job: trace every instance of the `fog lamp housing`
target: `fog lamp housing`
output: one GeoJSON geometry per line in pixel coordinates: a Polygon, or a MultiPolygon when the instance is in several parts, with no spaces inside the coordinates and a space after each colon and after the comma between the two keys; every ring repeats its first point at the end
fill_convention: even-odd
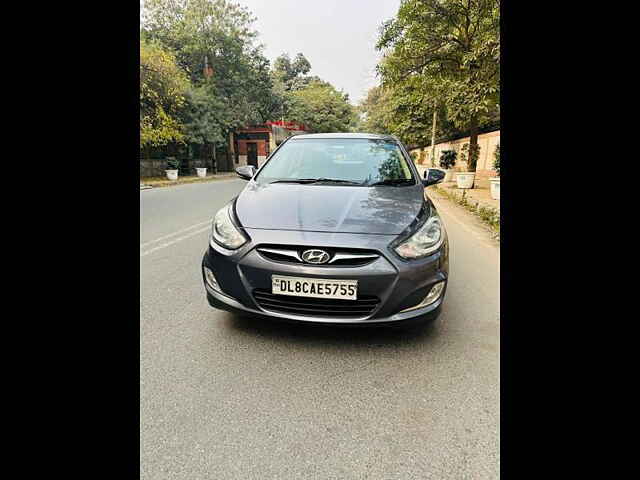
{"type": "Polygon", "coordinates": [[[414,310],[425,307],[433,303],[440,298],[444,290],[446,283],[445,281],[441,281],[433,285],[426,297],[418,304],[412,307],[403,310],[400,312],[405,312],[414,310]]]}
{"type": "Polygon", "coordinates": [[[203,269],[204,269],[205,279],[207,284],[213,289],[217,291],[221,291],[220,287],[215,276],[211,270],[208,267],[204,266],[203,269]]]}

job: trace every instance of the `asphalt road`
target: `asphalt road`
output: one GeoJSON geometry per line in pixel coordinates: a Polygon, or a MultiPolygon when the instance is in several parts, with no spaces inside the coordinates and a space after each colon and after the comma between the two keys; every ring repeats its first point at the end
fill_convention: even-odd
{"type": "Polygon", "coordinates": [[[423,331],[334,329],[326,327],[287,326],[239,318],[208,306],[201,281],[200,262],[207,245],[211,216],[244,187],[243,180],[228,180],[141,191],[140,375],[141,455],[141,479],[499,479],[499,246],[470,214],[444,200],[435,199],[450,237],[450,281],[443,311],[436,324],[423,331]]]}

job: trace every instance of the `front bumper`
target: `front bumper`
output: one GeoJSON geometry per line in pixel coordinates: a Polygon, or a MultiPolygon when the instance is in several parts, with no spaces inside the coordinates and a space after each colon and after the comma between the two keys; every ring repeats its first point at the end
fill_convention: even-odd
{"type": "Polygon", "coordinates": [[[211,306],[236,313],[277,320],[326,324],[355,325],[373,325],[398,324],[434,320],[439,315],[446,292],[446,286],[440,297],[432,304],[409,311],[402,311],[420,303],[434,284],[448,279],[448,244],[446,240],[438,251],[424,259],[405,261],[395,256],[387,247],[396,237],[386,235],[348,234],[246,229],[251,240],[237,251],[229,251],[217,245],[209,246],[201,264],[214,272],[222,291],[212,289],[203,278],[208,300],[211,306]],[[271,289],[271,274],[308,277],[313,278],[358,279],[358,295],[372,295],[381,299],[378,305],[368,316],[343,318],[316,315],[303,315],[266,310],[259,305],[253,295],[254,289],[271,289]],[[268,259],[256,251],[256,246],[273,244],[313,247],[360,248],[374,250],[380,254],[379,258],[367,265],[348,267],[317,266],[279,262],[268,259]]]}

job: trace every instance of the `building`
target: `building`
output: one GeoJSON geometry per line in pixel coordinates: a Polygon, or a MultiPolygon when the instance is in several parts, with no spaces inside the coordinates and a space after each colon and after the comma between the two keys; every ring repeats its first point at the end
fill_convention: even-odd
{"type": "Polygon", "coordinates": [[[276,121],[236,130],[230,134],[229,143],[229,150],[235,163],[234,167],[245,165],[253,165],[258,168],[260,167],[272,151],[289,136],[299,134],[306,133],[307,129],[305,125],[297,124],[292,122],[276,121]]]}
{"type": "Polygon", "coordinates": [[[276,121],[236,130],[229,135],[228,145],[217,145],[214,152],[213,145],[208,145],[206,149],[199,145],[178,144],[161,147],[154,150],[152,158],[140,158],[140,177],[164,176],[167,163],[166,156],[173,156],[181,161],[181,175],[194,175],[196,167],[207,167],[211,173],[222,172],[233,172],[238,166],[247,165],[261,166],[271,152],[289,136],[307,132],[307,126],[290,122],[276,121]]]}

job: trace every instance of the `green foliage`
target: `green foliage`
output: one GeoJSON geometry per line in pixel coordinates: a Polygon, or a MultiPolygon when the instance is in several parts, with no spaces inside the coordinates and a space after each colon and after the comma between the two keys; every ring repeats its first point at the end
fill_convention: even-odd
{"type": "Polygon", "coordinates": [[[305,124],[315,132],[324,131],[348,131],[344,129],[352,128],[356,121],[353,109],[348,102],[348,97],[339,92],[329,83],[316,76],[305,75],[311,70],[311,64],[302,53],[298,53],[292,62],[288,54],[284,53],[275,60],[271,73],[275,103],[275,118],[283,118],[305,124]]]}
{"type": "Polygon", "coordinates": [[[167,170],[178,170],[180,167],[181,161],[173,157],[167,157],[167,170]]]}
{"type": "MultiPolygon", "coordinates": [[[[483,123],[494,121],[499,112],[500,41],[499,30],[499,0],[478,0],[462,2],[458,0],[403,0],[396,17],[383,25],[377,46],[385,55],[377,67],[384,85],[404,93],[405,104],[413,107],[401,115],[408,126],[418,106],[427,106],[436,99],[446,112],[446,118],[456,127],[470,132],[472,157],[473,161],[478,129],[483,123]]],[[[424,111],[419,115],[425,123],[426,116],[424,111]]]]}
{"type": "Polygon", "coordinates": [[[286,91],[297,90],[308,85],[304,80],[306,74],[311,70],[311,64],[301,52],[297,54],[292,62],[288,54],[284,53],[274,60],[272,73],[275,81],[280,82],[286,91]]]}
{"type": "MultiPolygon", "coordinates": [[[[252,25],[255,19],[247,9],[229,0],[145,0],[142,18],[141,38],[174,53],[172,58],[178,73],[174,76],[184,83],[181,91],[180,108],[169,112],[165,109],[155,113],[157,121],[164,129],[154,145],[183,141],[198,145],[223,144],[229,132],[239,127],[258,124],[283,117],[311,126],[314,131],[348,131],[355,122],[353,108],[348,101],[348,97],[317,77],[307,76],[312,66],[301,52],[292,60],[285,54],[276,59],[272,70],[263,53],[261,45],[256,45],[256,34],[252,25]],[[204,74],[205,64],[211,68],[212,75],[204,74]]],[[[141,118],[141,131],[150,123],[147,117],[141,118]]],[[[149,139],[146,129],[144,139],[149,139]]]]}
{"type": "MultiPolygon", "coordinates": [[[[406,145],[425,146],[431,144],[431,134],[434,104],[429,99],[425,99],[418,86],[412,82],[400,85],[375,86],[369,90],[366,97],[358,105],[357,110],[361,119],[358,125],[360,131],[366,132],[397,135],[406,145]]],[[[437,117],[436,140],[443,138],[455,138],[464,136],[464,132],[457,128],[447,117],[446,109],[440,105],[437,110],[437,117]]]]}
{"type": "Polygon", "coordinates": [[[262,53],[262,48],[254,44],[257,33],[252,29],[253,18],[247,9],[226,0],[145,0],[143,22],[143,34],[175,50],[178,63],[189,76],[196,90],[189,96],[195,103],[189,111],[190,138],[203,139],[203,125],[214,123],[216,132],[208,137],[223,139],[220,129],[230,130],[237,127],[269,120],[278,106],[269,69],[269,63],[262,53]],[[203,113],[206,109],[208,118],[204,123],[193,118],[195,113],[203,113]],[[205,58],[213,73],[210,78],[204,75],[205,58]],[[213,98],[207,100],[203,99],[204,94],[213,98]]]}
{"type": "Polygon", "coordinates": [[[440,167],[446,169],[450,169],[454,167],[456,163],[457,154],[455,150],[442,150],[439,162],[440,167]]]}
{"type": "Polygon", "coordinates": [[[185,114],[185,126],[186,132],[185,139],[189,142],[194,144],[221,143],[225,141],[225,134],[233,125],[233,117],[224,115],[229,113],[225,107],[224,102],[217,97],[205,86],[191,88],[186,94],[187,106],[185,114]]]}
{"type": "Polygon", "coordinates": [[[496,147],[494,154],[494,160],[493,167],[499,177],[500,175],[500,145],[499,143],[496,147]]]}
{"type": "Polygon", "coordinates": [[[141,147],[150,146],[161,146],[173,141],[182,141],[184,137],[184,129],[179,117],[185,105],[185,92],[188,86],[188,79],[182,70],[178,67],[174,55],[159,44],[141,39],[140,48],[140,143],[141,147]]]}
{"type": "Polygon", "coordinates": [[[367,96],[362,100],[358,106],[356,111],[359,116],[359,121],[357,125],[357,130],[361,132],[384,134],[392,134],[389,127],[390,119],[390,103],[385,91],[379,86],[371,88],[367,93],[367,96]]]}
{"type": "Polygon", "coordinates": [[[287,119],[307,125],[313,133],[334,132],[348,132],[356,121],[354,108],[348,101],[348,95],[337,90],[327,82],[312,82],[308,87],[292,92],[290,109],[287,119]]]}
{"type": "Polygon", "coordinates": [[[480,153],[480,148],[479,144],[471,145],[471,143],[466,143],[462,146],[460,156],[462,161],[466,163],[468,172],[475,172],[480,153]]]}

